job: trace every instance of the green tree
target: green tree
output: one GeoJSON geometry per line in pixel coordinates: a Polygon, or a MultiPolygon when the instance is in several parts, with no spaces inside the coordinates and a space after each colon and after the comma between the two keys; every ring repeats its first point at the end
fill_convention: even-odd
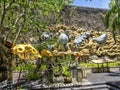
{"type": "MultiPolygon", "coordinates": [[[[22,38],[25,38],[27,34],[28,33],[32,35],[33,35],[33,37],[37,35],[38,37],[38,31],[41,32],[41,30],[44,30],[46,26],[52,25],[54,21],[54,25],[55,23],[59,23],[60,13],[63,8],[67,5],[71,4],[73,0],[0,0],[0,15],[1,13],[0,22],[0,48],[4,49],[0,52],[1,57],[4,57],[4,61],[5,59],[9,59],[8,62],[8,81],[12,82],[12,66],[13,58],[11,53],[11,47],[18,43],[22,43],[20,42],[25,39],[22,38]],[[5,49],[5,48],[6,41],[10,40],[11,44],[10,48],[5,49]],[[4,51],[6,52],[3,52],[4,51]],[[2,56],[3,55],[5,56],[2,56]]],[[[8,42],[7,45],[9,44],[8,42]]]]}
{"type": "MultiPolygon", "coordinates": [[[[112,29],[113,36],[115,43],[116,41],[116,37],[115,39],[116,35],[117,32],[120,32],[120,0],[111,0],[110,4],[109,5],[110,8],[107,13],[105,17],[105,23],[106,27],[112,29]]],[[[120,33],[119,33],[119,34],[120,34],[120,33]]]]}
{"type": "Polygon", "coordinates": [[[31,34],[35,35],[37,32],[37,30],[41,30],[45,28],[45,26],[57,23],[59,23],[60,13],[63,8],[67,5],[71,3],[72,3],[73,0],[40,0],[1,0],[0,5],[0,12],[2,16],[1,15],[0,22],[0,34],[5,37],[9,38],[11,41],[15,43],[16,42],[18,37],[22,37],[22,39],[25,35],[26,37],[26,33],[31,32],[32,32],[31,34]]]}

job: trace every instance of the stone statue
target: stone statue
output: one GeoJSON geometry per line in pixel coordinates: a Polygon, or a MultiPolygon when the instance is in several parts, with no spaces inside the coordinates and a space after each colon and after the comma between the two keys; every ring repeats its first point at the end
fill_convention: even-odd
{"type": "Polygon", "coordinates": [[[50,34],[47,32],[43,32],[41,36],[41,40],[45,40],[50,38],[50,34]]]}
{"type": "Polygon", "coordinates": [[[85,40],[86,39],[90,36],[90,33],[88,32],[84,33],[86,34],[81,34],[78,36],[77,37],[74,41],[74,44],[78,46],[78,45],[82,44],[85,40]]]}
{"type": "Polygon", "coordinates": [[[92,38],[93,41],[95,41],[100,44],[101,42],[102,44],[105,40],[106,42],[107,34],[103,34],[97,38],[92,38]]]}
{"type": "Polygon", "coordinates": [[[67,44],[69,40],[68,36],[64,33],[61,32],[59,36],[59,40],[60,44],[67,44]]]}

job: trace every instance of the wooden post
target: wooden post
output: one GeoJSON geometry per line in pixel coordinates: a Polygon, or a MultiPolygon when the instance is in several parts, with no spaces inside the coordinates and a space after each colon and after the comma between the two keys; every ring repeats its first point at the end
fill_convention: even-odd
{"type": "Polygon", "coordinates": [[[47,58],[49,59],[47,65],[48,63],[47,68],[47,75],[48,83],[53,83],[53,67],[51,62],[51,58],[47,58]]]}
{"type": "Polygon", "coordinates": [[[82,81],[82,67],[77,67],[77,81],[80,82],[82,81]]]}
{"type": "Polygon", "coordinates": [[[13,70],[13,58],[11,52],[11,51],[7,54],[9,55],[8,58],[8,62],[7,75],[7,90],[13,90],[12,84],[13,82],[13,74],[12,76],[13,70]]]}

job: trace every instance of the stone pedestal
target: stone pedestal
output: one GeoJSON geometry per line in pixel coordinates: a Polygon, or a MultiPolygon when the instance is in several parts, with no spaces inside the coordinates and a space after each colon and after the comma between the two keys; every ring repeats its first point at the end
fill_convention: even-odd
{"type": "Polygon", "coordinates": [[[81,82],[83,77],[82,72],[82,67],[77,67],[77,78],[76,78],[78,82],[81,82]]]}
{"type": "Polygon", "coordinates": [[[72,78],[76,78],[76,76],[77,72],[76,67],[70,67],[70,75],[72,78]]]}

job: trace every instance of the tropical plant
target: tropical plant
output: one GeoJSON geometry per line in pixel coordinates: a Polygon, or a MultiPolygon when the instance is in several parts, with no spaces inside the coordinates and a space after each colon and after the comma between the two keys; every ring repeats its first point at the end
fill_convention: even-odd
{"type": "MultiPolygon", "coordinates": [[[[88,62],[90,63],[80,63],[79,66],[90,68],[97,68],[97,64],[92,63],[88,62]]],[[[119,61],[116,61],[108,63],[108,66],[111,67],[118,67],[119,65],[119,61]]],[[[106,67],[106,63],[102,64],[99,64],[100,68],[103,64],[104,67],[106,67]]]]}
{"type": "Polygon", "coordinates": [[[39,73],[29,72],[27,75],[27,79],[30,80],[35,80],[39,79],[40,76],[39,73]]]}
{"type": "MultiPolygon", "coordinates": [[[[10,40],[11,43],[12,41],[12,46],[16,45],[16,43],[19,43],[28,42],[29,35],[31,35],[33,37],[40,36],[42,30],[45,30],[45,27],[53,24],[53,20],[54,22],[54,24],[59,22],[60,13],[61,11],[64,7],[65,6],[71,3],[74,0],[0,0],[0,15],[1,13],[0,22],[0,47],[4,50],[1,50],[0,54],[3,58],[3,60],[8,60],[8,82],[9,80],[11,84],[12,82],[12,70],[13,58],[14,58],[11,52],[11,48],[13,47],[6,48],[4,44],[6,43],[6,40],[10,40]]],[[[7,44],[9,44],[8,41],[7,44]]]]}
{"type": "Polygon", "coordinates": [[[46,68],[47,68],[45,64],[41,64],[40,70],[46,70],[46,68]]]}
{"type": "Polygon", "coordinates": [[[36,69],[34,68],[37,66],[30,63],[22,64],[21,63],[19,64],[15,66],[14,65],[14,69],[13,67],[14,71],[20,71],[21,69],[21,65],[22,67],[22,71],[27,71],[36,69]]]}
{"type": "Polygon", "coordinates": [[[71,74],[70,73],[68,69],[68,66],[63,66],[62,69],[62,74],[67,77],[71,74]]]}
{"type": "Polygon", "coordinates": [[[10,0],[1,0],[0,4],[1,4],[0,12],[2,15],[0,20],[1,20],[0,24],[1,34],[5,34],[5,36],[9,35],[9,39],[13,40],[14,43],[16,43],[18,37],[25,38],[25,37],[28,32],[32,32],[28,34],[31,34],[36,35],[39,30],[45,30],[45,27],[54,23],[58,23],[59,21],[61,10],[67,5],[71,3],[72,3],[73,0],[65,0],[67,1],[61,0],[26,0],[22,1],[14,0],[8,1],[10,0]]]}
{"type": "MultiPolygon", "coordinates": [[[[113,36],[115,43],[116,41],[116,37],[115,39],[117,31],[119,31],[120,32],[120,0],[111,0],[110,5],[109,3],[110,8],[105,16],[105,23],[106,27],[112,29],[113,36]]],[[[120,34],[120,33],[119,33],[119,34],[120,34]]]]}

